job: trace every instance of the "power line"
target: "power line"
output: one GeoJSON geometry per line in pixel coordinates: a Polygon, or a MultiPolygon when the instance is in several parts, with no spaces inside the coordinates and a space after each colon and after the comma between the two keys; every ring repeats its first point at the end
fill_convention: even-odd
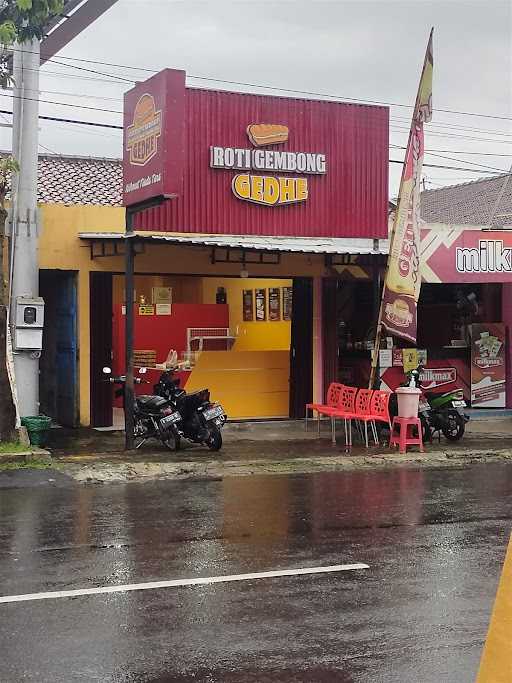
{"type": "MultiPolygon", "coordinates": [[[[316,97],[324,97],[339,100],[344,100],[369,104],[400,107],[413,109],[415,105],[384,101],[373,99],[357,98],[313,91],[301,90],[280,87],[267,84],[261,84],[188,74],[189,79],[262,89],[316,97]]],[[[79,62],[130,70],[141,71],[154,74],[158,72],[157,69],[118,64],[96,60],[90,60],[59,55],[59,59],[79,62]]],[[[450,114],[471,116],[499,120],[512,120],[511,116],[494,115],[468,111],[447,109],[436,107],[436,111],[450,114]]],[[[118,74],[110,74],[72,64],[66,64],[54,59],[49,59],[48,61],[62,66],[121,80],[131,83],[138,82],[132,79],[127,79],[118,74]]]]}
{"type": "MultiPolygon", "coordinates": [[[[504,157],[508,158],[512,157],[512,154],[495,153],[485,152],[478,152],[458,150],[444,149],[425,149],[425,152],[431,152],[448,153],[457,154],[472,155],[483,156],[504,157]]],[[[404,150],[408,148],[402,145],[390,144],[390,147],[404,150]]]]}
{"type": "MultiPolygon", "coordinates": [[[[118,125],[87,121],[39,115],[38,119],[54,122],[73,124],[105,128],[117,130],[123,130],[123,127],[118,125]]],[[[471,173],[487,173],[496,175],[496,172],[484,170],[480,170],[458,167],[429,164],[423,164],[424,167],[452,170],[458,170],[471,173]]],[[[403,160],[399,160],[389,159],[389,163],[404,164],[403,160]]],[[[6,114],[13,115],[12,111],[0,109],[0,114],[6,114]]],[[[504,174],[508,172],[503,170],[499,172],[504,174]]]]}

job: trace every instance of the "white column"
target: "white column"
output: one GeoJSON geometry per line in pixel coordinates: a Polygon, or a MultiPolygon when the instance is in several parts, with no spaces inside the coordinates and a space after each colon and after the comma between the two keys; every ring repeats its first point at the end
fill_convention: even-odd
{"type": "MultiPolygon", "coordinates": [[[[20,166],[13,209],[13,239],[14,251],[12,279],[12,295],[14,304],[18,296],[37,296],[39,291],[38,241],[37,226],[37,187],[38,141],[39,85],[40,48],[39,41],[34,39],[17,46],[16,71],[18,81],[15,86],[15,101],[13,127],[13,151],[20,166]]],[[[39,411],[39,353],[35,352],[15,351],[14,360],[21,416],[37,415],[39,411]]]]}

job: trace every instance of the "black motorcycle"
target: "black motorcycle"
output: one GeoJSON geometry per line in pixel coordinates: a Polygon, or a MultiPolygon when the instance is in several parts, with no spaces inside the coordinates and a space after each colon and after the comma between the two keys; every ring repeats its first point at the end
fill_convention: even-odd
{"type": "MultiPolygon", "coordinates": [[[[154,388],[154,394],[170,402],[174,409],[181,415],[182,421],[180,425],[183,437],[194,443],[205,444],[211,451],[219,451],[222,446],[222,437],[221,430],[228,417],[221,405],[210,400],[210,393],[207,388],[190,394],[180,387],[180,380],[174,377],[174,370],[163,372],[154,388]]],[[[176,447],[178,450],[179,444],[178,440],[176,447]]]]}
{"type": "MultiPolygon", "coordinates": [[[[178,450],[182,434],[181,425],[181,414],[175,409],[170,401],[158,395],[141,395],[135,397],[134,406],[134,444],[136,449],[140,448],[148,439],[153,438],[159,441],[170,450],[178,450]]],[[[109,376],[108,381],[119,387],[115,391],[115,397],[123,397],[123,406],[124,408],[126,375],[119,376],[109,376]]],[[[148,380],[138,377],[134,377],[134,384],[149,384],[148,380]]],[[[103,370],[104,375],[111,375],[111,369],[106,366],[103,370]]],[[[140,374],[145,374],[145,368],[140,368],[140,374]]]]}

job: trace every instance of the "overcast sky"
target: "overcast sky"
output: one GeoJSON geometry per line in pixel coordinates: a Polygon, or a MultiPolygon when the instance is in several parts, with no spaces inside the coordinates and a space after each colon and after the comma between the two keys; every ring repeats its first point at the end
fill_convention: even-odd
{"type": "MultiPolygon", "coordinates": [[[[142,80],[166,66],[186,69],[189,85],[243,90],[243,87],[192,78],[199,76],[315,92],[345,98],[391,103],[390,144],[405,145],[429,30],[434,25],[434,120],[426,128],[426,147],[452,159],[428,155],[427,164],[471,167],[476,173],[424,167],[427,188],[460,182],[486,175],[476,164],[507,170],[512,162],[512,13],[510,0],[443,0],[432,2],[417,0],[364,2],[282,0],[278,2],[228,1],[118,0],[117,4],[65,48],[55,61],[44,66],[41,81],[41,99],[71,103],[74,107],[41,104],[41,113],[55,116],[120,124],[121,114],[82,109],[78,105],[121,112],[123,91],[130,88],[130,81],[142,80]],[[509,118],[504,119],[439,112],[440,108],[509,118]],[[119,64],[121,68],[76,61],[71,58],[119,64]],[[482,153],[462,155],[459,151],[482,153]]],[[[41,151],[111,157],[121,157],[121,132],[73,125],[41,122],[41,151]]],[[[396,195],[401,165],[390,164],[390,193],[396,195]]],[[[0,128],[2,148],[10,147],[10,134],[7,128],[0,128]]],[[[403,150],[391,146],[390,159],[403,159],[403,150]]],[[[256,92],[269,92],[259,88],[244,88],[256,92]]],[[[4,109],[12,104],[5,99],[4,109]]]]}

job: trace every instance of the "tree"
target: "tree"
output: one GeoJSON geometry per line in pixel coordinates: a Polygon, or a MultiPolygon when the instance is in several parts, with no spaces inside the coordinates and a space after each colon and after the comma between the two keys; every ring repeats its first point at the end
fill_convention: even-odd
{"type": "MultiPolygon", "coordinates": [[[[6,346],[7,329],[8,291],[5,275],[7,271],[4,260],[5,248],[5,228],[7,217],[5,202],[12,174],[20,171],[17,161],[11,157],[2,157],[0,161],[0,441],[11,439],[15,430],[15,411],[7,369],[6,346]]],[[[64,4],[63,0],[0,0],[0,44],[6,49],[15,43],[43,37],[46,23],[61,12],[64,4]]],[[[0,59],[0,86],[5,87],[12,82],[8,67],[8,53],[4,51],[0,59]]]]}

